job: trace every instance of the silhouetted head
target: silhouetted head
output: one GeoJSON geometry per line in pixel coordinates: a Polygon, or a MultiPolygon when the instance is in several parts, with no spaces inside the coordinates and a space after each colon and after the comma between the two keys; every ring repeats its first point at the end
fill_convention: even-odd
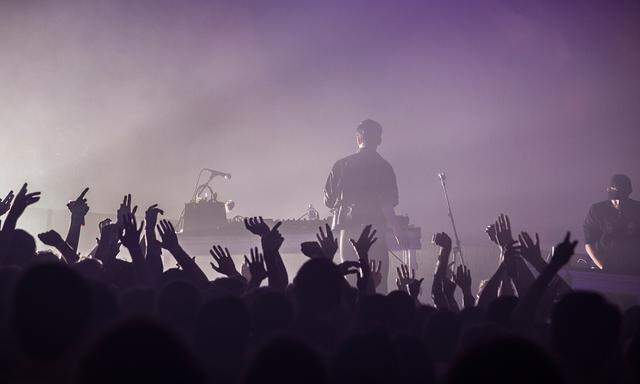
{"type": "Polygon", "coordinates": [[[92,304],[90,290],[80,276],[64,265],[59,263],[38,265],[26,271],[15,286],[14,301],[13,326],[25,354],[35,360],[52,360],[60,357],[79,341],[89,322],[92,304]]]}
{"type": "Polygon", "coordinates": [[[243,382],[247,384],[263,384],[267,383],[290,384],[306,383],[313,384],[322,384],[328,382],[327,372],[322,360],[316,351],[304,342],[292,336],[282,335],[271,340],[261,347],[248,365],[243,382]]]}
{"type": "Polygon", "coordinates": [[[97,384],[126,383],[176,383],[195,384],[204,383],[204,375],[196,360],[180,339],[175,335],[159,325],[149,320],[136,319],[127,321],[115,327],[101,336],[93,345],[81,360],[76,380],[77,383],[97,384]]]}
{"type": "Polygon", "coordinates": [[[368,332],[363,334],[355,335],[345,340],[339,348],[337,353],[334,357],[331,370],[332,382],[339,383],[357,383],[384,384],[396,382],[400,372],[397,359],[391,342],[385,332],[368,332]]]}
{"type": "Polygon", "coordinates": [[[182,281],[175,281],[165,286],[160,293],[157,299],[156,310],[158,316],[164,323],[182,331],[187,331],[191,330],[194,323],[201,304],[201,294],[192,284],[182,281]]]}
{"type": "Polygon", "coordinates": [[[267,290],[261,290],[254,295],[249,305],[249,309],[251,317],[253,330],[257,337],[261,337],[264,335],[278,331],[284,330],[293,322],[293,307],[290,301],[283,293],[267,290]]]}
{"type": "Polygon", "coordinates": [[[246,284],[243,280],[232,278],[226,277],[222,277],[210,282],[209,286],[206,290],[205,294],[208,299],[211,299],[229,296],[240,297],[242,296],[246,288],[246,284]]]}
{"type": "Polygon", "coordinates": [[[387,330],[390,326],[393,315],[389,303],[390,299],[386,296],[379,294],[374,294],[361,297],[357,303],[354,321],[354,328],[361,332],[383,329],[387,330]]]}
{"type": "Polygon", "coordinates": [[[194,344],[196,353],[205,367],[210,378],[216,382],[225,383],[235,383],[240,376],[245,354],[245,350],[250,330],[249,314],[243,303],[239,298],[228,296],[226,297],[209,300],[202,308],[198,315],[194,335],[194,344]]]}
{"type": "Polygon", "coordinates": [[[32,263],[33,264],[38,264],[55,263],[60,262],[60,258],[59,257],[54,251],[50,250],[45,250],[41,251],[37,251],[34,259],[32,263]]]}
{"type": "Polygon", "coordinates": [[[387,301],[390,311],[390,315],[391,327],[396,331],[400,331],[404,332],[409,330],[409,327],[414,318],[416,310],[415,303],[413,299],[406,292],[397,290],[387,294],[387,301]]]}
{"type": "Polygon", "coordinates": [[[120,309],[117,295],[112,286],[100,281],[94,280],[85,280],[90,289],[92,305],[91,320],[92,329],[100,329],[116,320],[120,314],[120,309]]]}
{"type": "Polygon", "coordinates": [[[84,278],[91,280],[102,281],[104,277],[104,269],[102,263],[99,259],[91,258],[82,258],[78,263],[73,264],[72,268],[84,278]]]}
{"type": "Polygon", "coordinates": [[[141,287],[135,287],[123,291],[120,296],[120,307],[123,314],[127,316],[137,316],[146,315],[150,316],[153,315],[155,307],[155,291],[149,288],[141,287]]]}
{"type": "Polygon", "coordinates": [[[623,314],[622,321],[622,330],[623,340],[630,340],[632,337],[640,332],[640,305],[635,305],[626,309],[623,314]]]}
{"type": "Polygon", "coordinates": [[[586,367],[594,368],[619,352],[620,346],[621,315],[616,307],[609,303],[599,294],[591,292],[574,292],[564,296],[555,306],[552,313],[552,344],[555,351],[565,360],[586,367]]]}
{"type": "Polygon", "coordinates": [[[0,326],[6,327],[9,320],[9,314],[11,311],[12,299],[15,287],[17,282],[21,276],[22,272],[21,268],[16,266],[9,266],[5,267],[0,267],[0,326]]]}
{"type": "Polygon", "coordinates": [[[227,297],[214,299],[210,300],[204,304],[198,314],[195,330],[195,343],[197,351],[215,351],[221,348],[225,350],[238,347],[243,349],[249,335],[250,329],[250,319],[248,311],[243,303],[239,298],[228,296],[227,297]]]}
{"type": "Polygon", "coordinates": [[[163,288],[170,283],[177,281],[190,281],[183,269],[177,268],[170,268],[162,273],[156,284],[159,289],[163,288]]]}
{"type": "Polygon", "coordinates": [[[293,281],[293,290],[297,305],[299,310],[307,314],[321,314],[331,310],[339,306],[341,297],[341,287],[343,280],[337,266],[327,259],[318,258],[309,260],[303,264],[293,281]]]}
{"type": "Polygon", "coordinates": [[[435,383],[435,371],[433,362],[425,346],[418,338],[404,334],[398,334],[392,341],[394,350],[399,366],[399,371],[401,376],[396,379],[395,382],[407,384],[420,383],[424,384],[435,383]]]}
{"type": "Polygon", "coordinates": [[[486,317],[487,320],[499,324],[504,327],[509,328],[511,323],[510,319],[513,311],[517,305],[519,301],[517,297],[513,296],[501,296],[490,302],[487,308],[486,317]]]}
{"type": "Polygon", "coordinates": [[[449,371],[447,382],[451,384],[474,383],[489,383],[493,384],[512,383],[538,384],[543,383],[555,384],[562,383],[563,379],[558,369],[544,350],[527,340],[515,338],[505,338],[480,345],[467,351],[460,356],[449,371]]]}
{"type": "Polygon", "coordinates": [[[617,174],[612,176],[612,177],[607,188],[608,198],[611,200],[622,200],[627,199],[633,190],[630,178],[626,175],[622,174],[617,174]]]}
{"type": "Polygon", "coordinates": [[[27,266],[32,263],[36,255],[36,243],[34,237],[27,232],[21,229],[16,229],[10,233],[11,239],[8,243],[8,248],[6,251],[6,258],[3,263],[6,265],[27,266]]]}
{"type": "Polygon", "coordinates": [[[366,119],[359,124],[356,130],[356,140],[358,148],[367,147],[374,148],[380,145],[382,141],[382,127],[379,123],[375,121],[370,119],[366,119]]]}
{"type": "Polygon", "coordinates": [[[456,314],[448,310],[443,310],[439,309],[434,314],[430,316],[425,325],[422,334],[422,339],[435,362],[447,362],[451,360],[458,345],[460,329],[460,323],[456,314]]]}

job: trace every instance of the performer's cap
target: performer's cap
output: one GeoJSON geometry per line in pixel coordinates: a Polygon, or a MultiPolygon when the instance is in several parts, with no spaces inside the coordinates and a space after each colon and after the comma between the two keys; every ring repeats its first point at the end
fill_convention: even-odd
{"type": "Polygon", "coordinates": [[[630,178],[626,175],[622,174],[616,174],[611,177],[610,186],[615,186],[621,192],[625,194],[630,194],[632,191],[632,186],[630,178]]]}

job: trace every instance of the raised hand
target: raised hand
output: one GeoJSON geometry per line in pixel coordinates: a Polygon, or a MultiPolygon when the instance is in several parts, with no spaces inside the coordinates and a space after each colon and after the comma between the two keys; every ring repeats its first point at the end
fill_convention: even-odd
{"type": "Polygon", "coordinates": [[[90,190],[87,186],[76,199],[68,202],[67,207],[71,213],[71,217],[72,221],[78,221],[82,225],[84,225],[84,219],[89,210],[89,207],[87,203],[87,199],[85,197],[86,193],[90,190]]]}
{"type": "Polygon", "coordinates": [[[179,244],[177,235],[175,230],[172,224],[167,220],[162,219],[157,226],[158,232],[161,238],[160,243],[161,247],[170,251],[174,251],[179,248],[179,244]]]}
{"type": "Polygon", "coordinates": [[[217,265],[212,262],[210,262],[211,267],[217,272],[221,274],[225,275],[229,277],[236,277],[240,275],[237,270],[234,263],[233,259],[231,258],[229,250],[218,245],[214,245],[209,252],[213,258],[217,265]]]}
{"type": "Polygon", "coordinates": [[[453,276],[453,279],[456,285],[460,287],[463,292],[470,292],[471,290],[472,282],[470,270],[464,265],[459,265],[456,270],[456,272],[453,276]]]}
{"type": "Polygon", "coordinates": [[[453,297],[457,285],[456,283],[453,279],[453,276],[447,276],[443,281],[443,288],[445,295],[450,298],[453,297]]]}
{"type": "Polygon", "coordinates": [[[375,236],[376,230],[371,231],[373,225],[367,225],[363,230],[358,240],[350,239],[350,241],[356,252],[360,261],[363,270],[369,270],[370,264],[369,266],[368,253],[371,247],[377,240],[375,236]]]}
{"type": "Polygon", "coordinates": [[[406,290],[411,281],[415,279],[415,270],[412,269],[410,275],[409,267],[403,263],[401,266],[397,267],[397,274],[396,285],[404,290],[406,290]]]}
{"type": "Polygon", "coordinates": [[[383,276],[381,271],[382,267],[382,262],[380,261],[376,262],[375,260],[370,260],[370,266],[371,276],[372,282],[375,288],[376,288],[381,284],[383,276]]]}
{"type": "Polygon", "coordinates": [[[485,231],[492,242],[498,245],[498,241],[496,235],[496,226],[493,224],[489,225],[485,228],[485,231]]]}
{"type": "Polygon", "coordinates": [[[420,293],[421,287],[424,278],[418,279],[415,278],[415,270],[411,270],[411,274],[409,274],[409,267],[404,264],[397,268],[398,276],[396,280],[396,284],[399,289],[407,292],[412,297],[417,300],[420,293]]]}
{"type": "Polygon", "coordinates": [[[154,204],[147,208],[145,212],[145,219],[148,227],[153,228],[155,228],[158,219],[158,215],[163,215],[164,213],[163,209],[158,208],[158,204],[154,204]]]}
{"type": "Polygon", "coordinates": [[[319,227],[319,232],[316,236],[322,250],[324,257],[332,261],[338,249],[338,241],[334,237],[331,227],[325,223],[326,235],[321,227],[319,227]]]}
{"type": "Polygon", "coordinates": [[[523,258],[534,266],[538,265],[542,262],[544,262],[541,251],[539,237],[537,233],[535,235],[536,240],[535,244],[527,232],[523,231],[518,237],[520,246],[520,253],[523,258]]]}
{"type": "Polygon", "coordinates": [[[246,229],[252,233],[256,235],[261,237],[267,235],[270,230],[269,226],[266,224],[261,216],[257,217],[252,217],[243,219],[246,229]]]}
{"type": "Polygon", "coordinates": [[[250,275],[250,279],[247,281],[253,281],[254,286],[259,286],[261,281],[267,278],[268,276],[265,265],[263,255],[259,252],[257,247],[250,249],[250,253],[251,259],[244,255],[244,259],[245,263],[248,267],[250,275]]]}
{"type": "Polygon", "coordinates": [[[549,265],[559,269],[560,268],[568,263],[571,257],[574,253],[578,241],[570,241],[571,233],[568,231],[563,242],[559,243],[553,248],[549,265]]]}
{"type": "Polygon", "coordinates": [[[14,197],[13,191],[10,191],[4,199],[0,201],[0,216],[1,216],[8,212],[11,206],[11,202],[13,201],[14,197]]]}
{"type": "Polygon", "coordinates": [[[301,243],[301,252],[306,256],[310,258],[320,258],[324,257],[324,255],[321,247],[319,243],[315,241],[307,241],[309,242],[305,242],[301,243]]]}
{"type": "Polygon", "coordinates": [[[244,277],[246,281],[251,281],[251,279],[252,277],[250,272],[248,260],[246,260],[242,263],[240,272],[242,276],[243,277],[244,277]]]}
{"type": "Polygon", "coordinates": [[[495,224],[495,235],[497,244],[503,249],[508,249],[512,247],[516,242],[513,238],[510,220],[508,215],[500,214],[495,224]]]}
{"type": "Polygon", "coordinates": [[[49,230],[49,231],[42,233],[38,234],[38,237],[44,244],[57,248],[61,246],[65,243],[65,241],[57,231],[53,230],[49,230]]]}
{"type": "Polygon", "coordinates": [[[18,217],[22,215],[28,206],[32,205],[39,201],[41,192],[37,192],[27,193],[27,183],[24,183],[17,195],[15,197],[10,212],[14,215],[18,217]]]}
{"type": "Polygon", "coordinates": [[[343,277],[344,276],[351,274],[359,274],[360,263],[358,261],[348,260],[343,262],[338,265],[338,268],[343,277]]]}
{"type": "Polygon", "coordinates": [[[278,252],[284,240],[283,236],[281,234],[278,229],[283,222],[279,221],[265,234],[261,236],[261,241],[264,253],[271,253],[278,252]]]}
{"type": "Polygon", "coordinates": [[[120,231],[118,226],[111,224],[111,219],[105,219],[99,223],[100,238],[96,238],[97,243],[98,245],[95,251],[95,257],[105,263],[107,263],[115,259],[119,251],[121,244],[119,240],[119,235],[120,231]]]}
{"type": "Polygon", "coordinates": [[[144,225],[144,220],[141,222],[139,228],[135,217],[136,216],[130,213],[126,213],[121,216],[121,221],[123,229],[120,235],[120,240],[123,245],[129,249],[136,248],[140,248],[140,238],[144,225]]]}
{"type": "Polygon", "coordinates": [[[112,222],[110,218],[106,218],[98,223],[100,233],[103,229],[112,222]]]}
{"type": "Polygon", "coordinates": [[[432,239],[432,243],[445,249],[449,249],[450,251],[452,244],[452,240],[445,232],[435,233],[432,239]]]}
{"type": "Polygon", "coordinates": [[[117,212],[117,217],[118,223],[120,223],[124,215],[129,214],[135,215],[135,214],[137,210],[137,206],[131,207],[132,199],[131,194],[126,194],[128,195],[125,195],[121,204],[117,212]]]}

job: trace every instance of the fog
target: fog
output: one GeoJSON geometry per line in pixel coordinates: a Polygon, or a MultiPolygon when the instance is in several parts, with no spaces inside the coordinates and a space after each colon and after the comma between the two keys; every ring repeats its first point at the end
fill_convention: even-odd
{"type": "Polygon", "coordinates": [[[234,214],[284,218],[300,217],[309,202],[328,215],[322,203],[322,187],[334,161],[355,151],[355,126],[364,118],[373,118],[384,126],[382,153],[396,169],[400,193],[399,213],[408,214],[428,238],[433,231],[450,230],[437,172],[447,171],[450,194],[463,243],[484,243],[483,227],[500,212],[511,213],[515,228],[539,232],[547,243],[560,239],[566,228],[581,234],[582,221],[590,204],[606,197],[604,190],[611,173],[627,173],[640,189],[640,75],[640,3],[631,1],[481,1],[253,1],[3,1],[0,6],[0,165],[0,194],[29,182],[32,189],[44,191],[39,208],[61,209],[86,186],[92,187],[87,197],[93,212],[114,213],[124,193],[130,192],[139,206],[158,203],[175,218],[191,194],[198,171],[204,166],[233,174],[232,180],[215,179],[221,199],[236,201],[234,214]]]}

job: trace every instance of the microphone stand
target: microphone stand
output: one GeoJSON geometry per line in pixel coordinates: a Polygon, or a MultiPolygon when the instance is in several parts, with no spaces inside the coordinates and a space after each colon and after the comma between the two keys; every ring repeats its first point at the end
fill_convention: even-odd
{"type": "Polygon", "coordinates": [[[453,257],[453,264],[455,265],[457,259],[459,258],[462,265],[465,265],[460,241],[455,223],[454,218],[446,185],[446,176],[444,172],[438,174],[439,179],[440,179],[446,201],[448,210],[448,215],[450,219],[454,235],[455,245],[452,249],[453,257]]]}

